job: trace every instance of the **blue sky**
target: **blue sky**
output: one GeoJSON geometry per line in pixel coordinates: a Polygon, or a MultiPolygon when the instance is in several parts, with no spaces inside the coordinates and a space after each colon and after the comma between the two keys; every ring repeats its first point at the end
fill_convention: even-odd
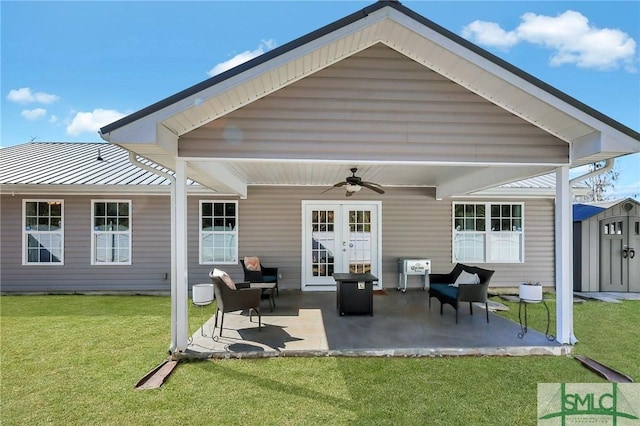
{"type": "MultiPolygon", "coordinates": [[[[100,142],[98,128],[208,78],[214,73],[306,34],[371,4],[372,1],[210,1],[180,2],[161,1],[62,2],[2,1],[0,5],[1,23],[2,147],[31,141],[100,142]]],[[[491,52],[636,131],[640,131],[640,1],[509,1],[406,1],[402,4],[442,26],[465,37],[491,52]]],[[[640,196],[640,153],[618,160],[616,168],[620,175],[614,197],[640,196]]]]}

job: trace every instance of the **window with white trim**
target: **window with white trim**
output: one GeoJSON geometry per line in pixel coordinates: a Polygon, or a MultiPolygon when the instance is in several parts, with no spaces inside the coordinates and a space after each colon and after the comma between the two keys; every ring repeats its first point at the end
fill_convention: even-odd
{"type": "Polygon", "coordinates": [[[206,201],[200,200],[199,223],[200,264],[236,264],[238,257],[238,216],[237,218],[238,205],[237,201],[206,201]]]}
{"type": "Polygon", "coordinates": [[[453,262],[482,263],[520,263],[524,261],[524,207],[522,203],[453,203],[453,262]]]}
{"type": "Polygon", "coordinates": [[[60,265],[64,264],[64,250],[63,204],[62,200],[23,200],[23,265],[30,265],[35,264],[60,265]]]}
{"type": "Polygon", "coordinates": [[[91,265],[131,265],[131,200],[92,200],[92,248],[91,265]]]}

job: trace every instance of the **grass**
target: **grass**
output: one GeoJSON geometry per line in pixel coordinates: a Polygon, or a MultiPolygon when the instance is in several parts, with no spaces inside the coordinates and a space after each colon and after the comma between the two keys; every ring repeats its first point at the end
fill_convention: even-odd
{"type": "MultiPolygon", "coordinates": [[[[134,383],[166,357],[170,335],[170,299],[166,297],[120,296],[2,296],[1,301],[1,398],[0,425],[51,424],[157,425],[186,423],[197,424],[260,424],[297,425],[334,424],[364,425],[377,424],[517,425],[536,424],[536,383],[549,382],[599,382],[603,381],[568,357],[362,358],[279,358],[252,360],[224,360],[181,363],[165,385],[157,390],[135,391],[134,383]]],[[[591,356],[636,378],[640,377],[639,341],[640,303],[629,301],[620,304],[588,302],[575,306],[576,334],[581,341],[574,352],[591,356]]],[[[530,309],[529,325],[539,329],[546,320],[538,309],[530,309]]],[[[201,310],[190,309],[190,328],[195,332],[201,321],[201,310]]],[[[517,305],[509,304],[513,309],[505,315],[517,317],[517,305]]],[[[206,316],[214,312],[211,305],[204,308],[206,316]]]]}

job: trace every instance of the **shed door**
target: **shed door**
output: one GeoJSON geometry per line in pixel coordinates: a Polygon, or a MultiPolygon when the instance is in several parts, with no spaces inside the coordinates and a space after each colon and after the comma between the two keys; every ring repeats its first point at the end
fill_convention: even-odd
{"type": "Polygon", "coordinates": [[[617,217],[604,219],[600,223],[600,290],[618,292],[640,292],[640,258],[637,252],[640,248],[640,218],[634,217],[617,217]]]}

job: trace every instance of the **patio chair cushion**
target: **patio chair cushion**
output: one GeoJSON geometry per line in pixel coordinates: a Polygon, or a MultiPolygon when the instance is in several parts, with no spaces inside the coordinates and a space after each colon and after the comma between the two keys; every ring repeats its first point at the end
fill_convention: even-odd
{"type": "Polygon", "coordinates": [[[277,275],[264,275],[263,273],[263,278],[264,282],[270,283],[273,282],[277,282],[277,275]]]}
{"type": "Polygon", "coordinates": [[[456,279],[454,283],[450,284],[450,285],[454,287],[458,287],[459,284],[478,284],[480,283],[480,279],[477,273],[473,273],[473,274],[463,270],[460,274],[456,279]]]}
{"type": "Polygon", "coordinates": [[[438,292],[447,297],[452,299],[456,299],[458,295],[458,290],[457,288],[447,284],[431,284],[430,287],[434,292],[438,292]]]}
{"type": "Polygon", "coordinates": [[[244,260],[244,264],[247,270],[252,271],[261,271],[261,266],[260,261],[258,257],[245,257],[244,260]]]}
{"type": "Polygon", "coordinates": [[[214,277],[217,277],[221,279],[230,289],[235,290],[237,289],[235,283],[230,277],[227,273],[221,270],[214,268],[214,269],[211,275],[214,277]]]}

